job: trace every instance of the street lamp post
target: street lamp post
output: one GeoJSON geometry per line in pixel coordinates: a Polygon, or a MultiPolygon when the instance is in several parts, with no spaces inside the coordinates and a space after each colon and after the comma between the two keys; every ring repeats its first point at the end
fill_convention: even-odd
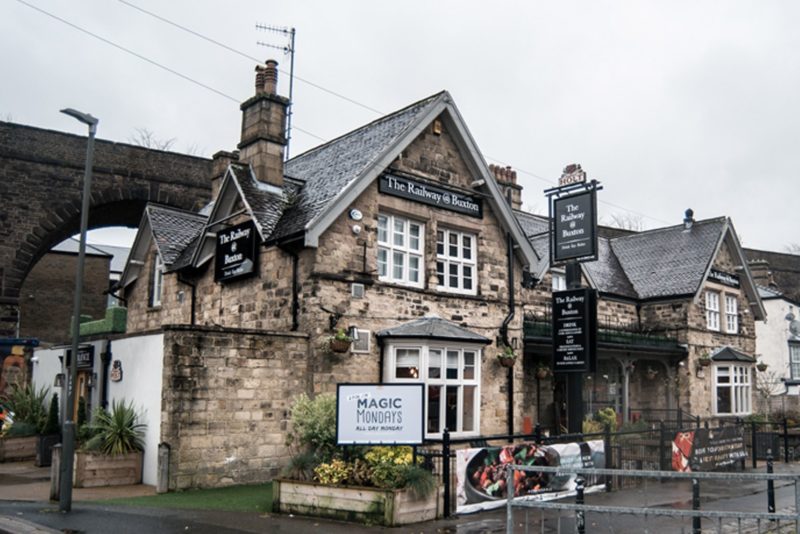
{"type": "Polygon", "coordinates": [[[71,108],[67,108],[60,111],[88,125],[88,138],[82,196],[81,218],[79,251],[72,321],[72,336],[71,357],[69,361],[69,378],[67,384],[67,400],[63,428],[63,442],[60,477],[59,508],[61,512],[70,512],[72,502],[72,485],[74,465],[75,433],[74,409],[79,337],[81,302],[85,257],[86,234],[87,230],[94,150],[94,140],[98,119],[89,114],[83,113],[71,108]]]}

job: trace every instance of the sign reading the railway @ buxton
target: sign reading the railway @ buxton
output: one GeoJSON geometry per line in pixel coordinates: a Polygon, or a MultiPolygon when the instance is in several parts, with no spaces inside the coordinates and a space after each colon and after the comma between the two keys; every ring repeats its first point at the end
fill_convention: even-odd
{"type": "Polygon", "coordinates": [[[552,302],[553,318],[553,372],[593,372],[596,368],[596,295],[594,291],[588,288],[553,292],[552,302]]]}

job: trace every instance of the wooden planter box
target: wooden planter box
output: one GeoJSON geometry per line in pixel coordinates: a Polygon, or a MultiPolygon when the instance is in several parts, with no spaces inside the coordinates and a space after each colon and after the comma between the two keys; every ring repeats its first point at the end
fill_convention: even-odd
{"type": "Polygon", "coordinates": [[[0,462],[35,460],[36,456],[36,452],[38,436],[34,436],[24,437],[8,437],[0,438],[0,462]]]}
{"type": "Polygon", "coordinates": [[[108,455],[97,453],[81,451],[75,453],[73,487],[93,487],[140,484],[142,480],[142,471],[143,455],[141,451],[120,455],[108,455]]]}
{"type": "Polygon", "coordinates": [[[375,525],[394,526],[432,520],[442,517],[443,511],[441,486],[431,495],[423,499],[415,499],[409,491],[361,487],[331,486],[308,482],[280,479],[273,481],[273,511],[277,512],[329,518],[375,525]]]}

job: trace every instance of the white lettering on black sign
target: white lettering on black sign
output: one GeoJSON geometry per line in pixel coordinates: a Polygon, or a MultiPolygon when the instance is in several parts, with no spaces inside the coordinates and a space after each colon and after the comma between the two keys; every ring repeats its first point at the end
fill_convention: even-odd
{"type": "Polygon", "coordinates": [[[227,281],[255,273],[256,262],[257,258],[256,235],[255,226],[251,220],[239,225],[219,231],[217,235],[215,270],[215,280],[220,281],[227,281]]]}
{"type": "Polygon", "coordinates": [[[595,257],[597,249],[596,240],[596,219],[593,190],[553,200],[553,233],[552,237],[553,255],[553,260],[557,262],[574,259],[595,257]]]}
{"type": "Polygon", "coordinates": [[[379,192],[423,203],[478,218],[482,218],[482,204],[480,199],[454,191],[438,187],[395,175],[385,174],[380,177],[379,184],[379,192]]]}

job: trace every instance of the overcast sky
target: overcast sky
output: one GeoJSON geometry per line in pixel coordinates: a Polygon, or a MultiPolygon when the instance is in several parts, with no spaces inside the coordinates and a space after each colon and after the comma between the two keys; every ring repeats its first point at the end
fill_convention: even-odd
{"type": "MultiPolygon", "coordinates": [[[[686,208],[693,208],[697,219],[729,215],[745,247],[781,251],[800,240],[799,138],[800,110],[800,1],[539,2],[415,1],[300,1],[2,0],[0,4],[1,119],[85,135],[85,127],[57,111],[69,106],[99,117],[98,137],[128,143],[144,128],[161,140],[175,139],[172,150],[209,156],[218,150],[233,150],[239,139],[240,103],[253,94],[255,59],[275,58],[287,74],[290,60],[282,52],[257,45],[258,40],[283,47],[288,41],[283,34],[256,30],[257,24],[296,28],[293,155],[441,90],[449,90],[488,162],[511,165],[518,170],[526,208],[546,212],[543,190],[554,185],[565,164],[576,162],[605,186],[599,195],[602,221],[608,223],[616,215],[641,220],[646,229],[680,223],[686,208]]],[[[281,74],[281,92],[288,93],[288,75],[281,74]]]]}

